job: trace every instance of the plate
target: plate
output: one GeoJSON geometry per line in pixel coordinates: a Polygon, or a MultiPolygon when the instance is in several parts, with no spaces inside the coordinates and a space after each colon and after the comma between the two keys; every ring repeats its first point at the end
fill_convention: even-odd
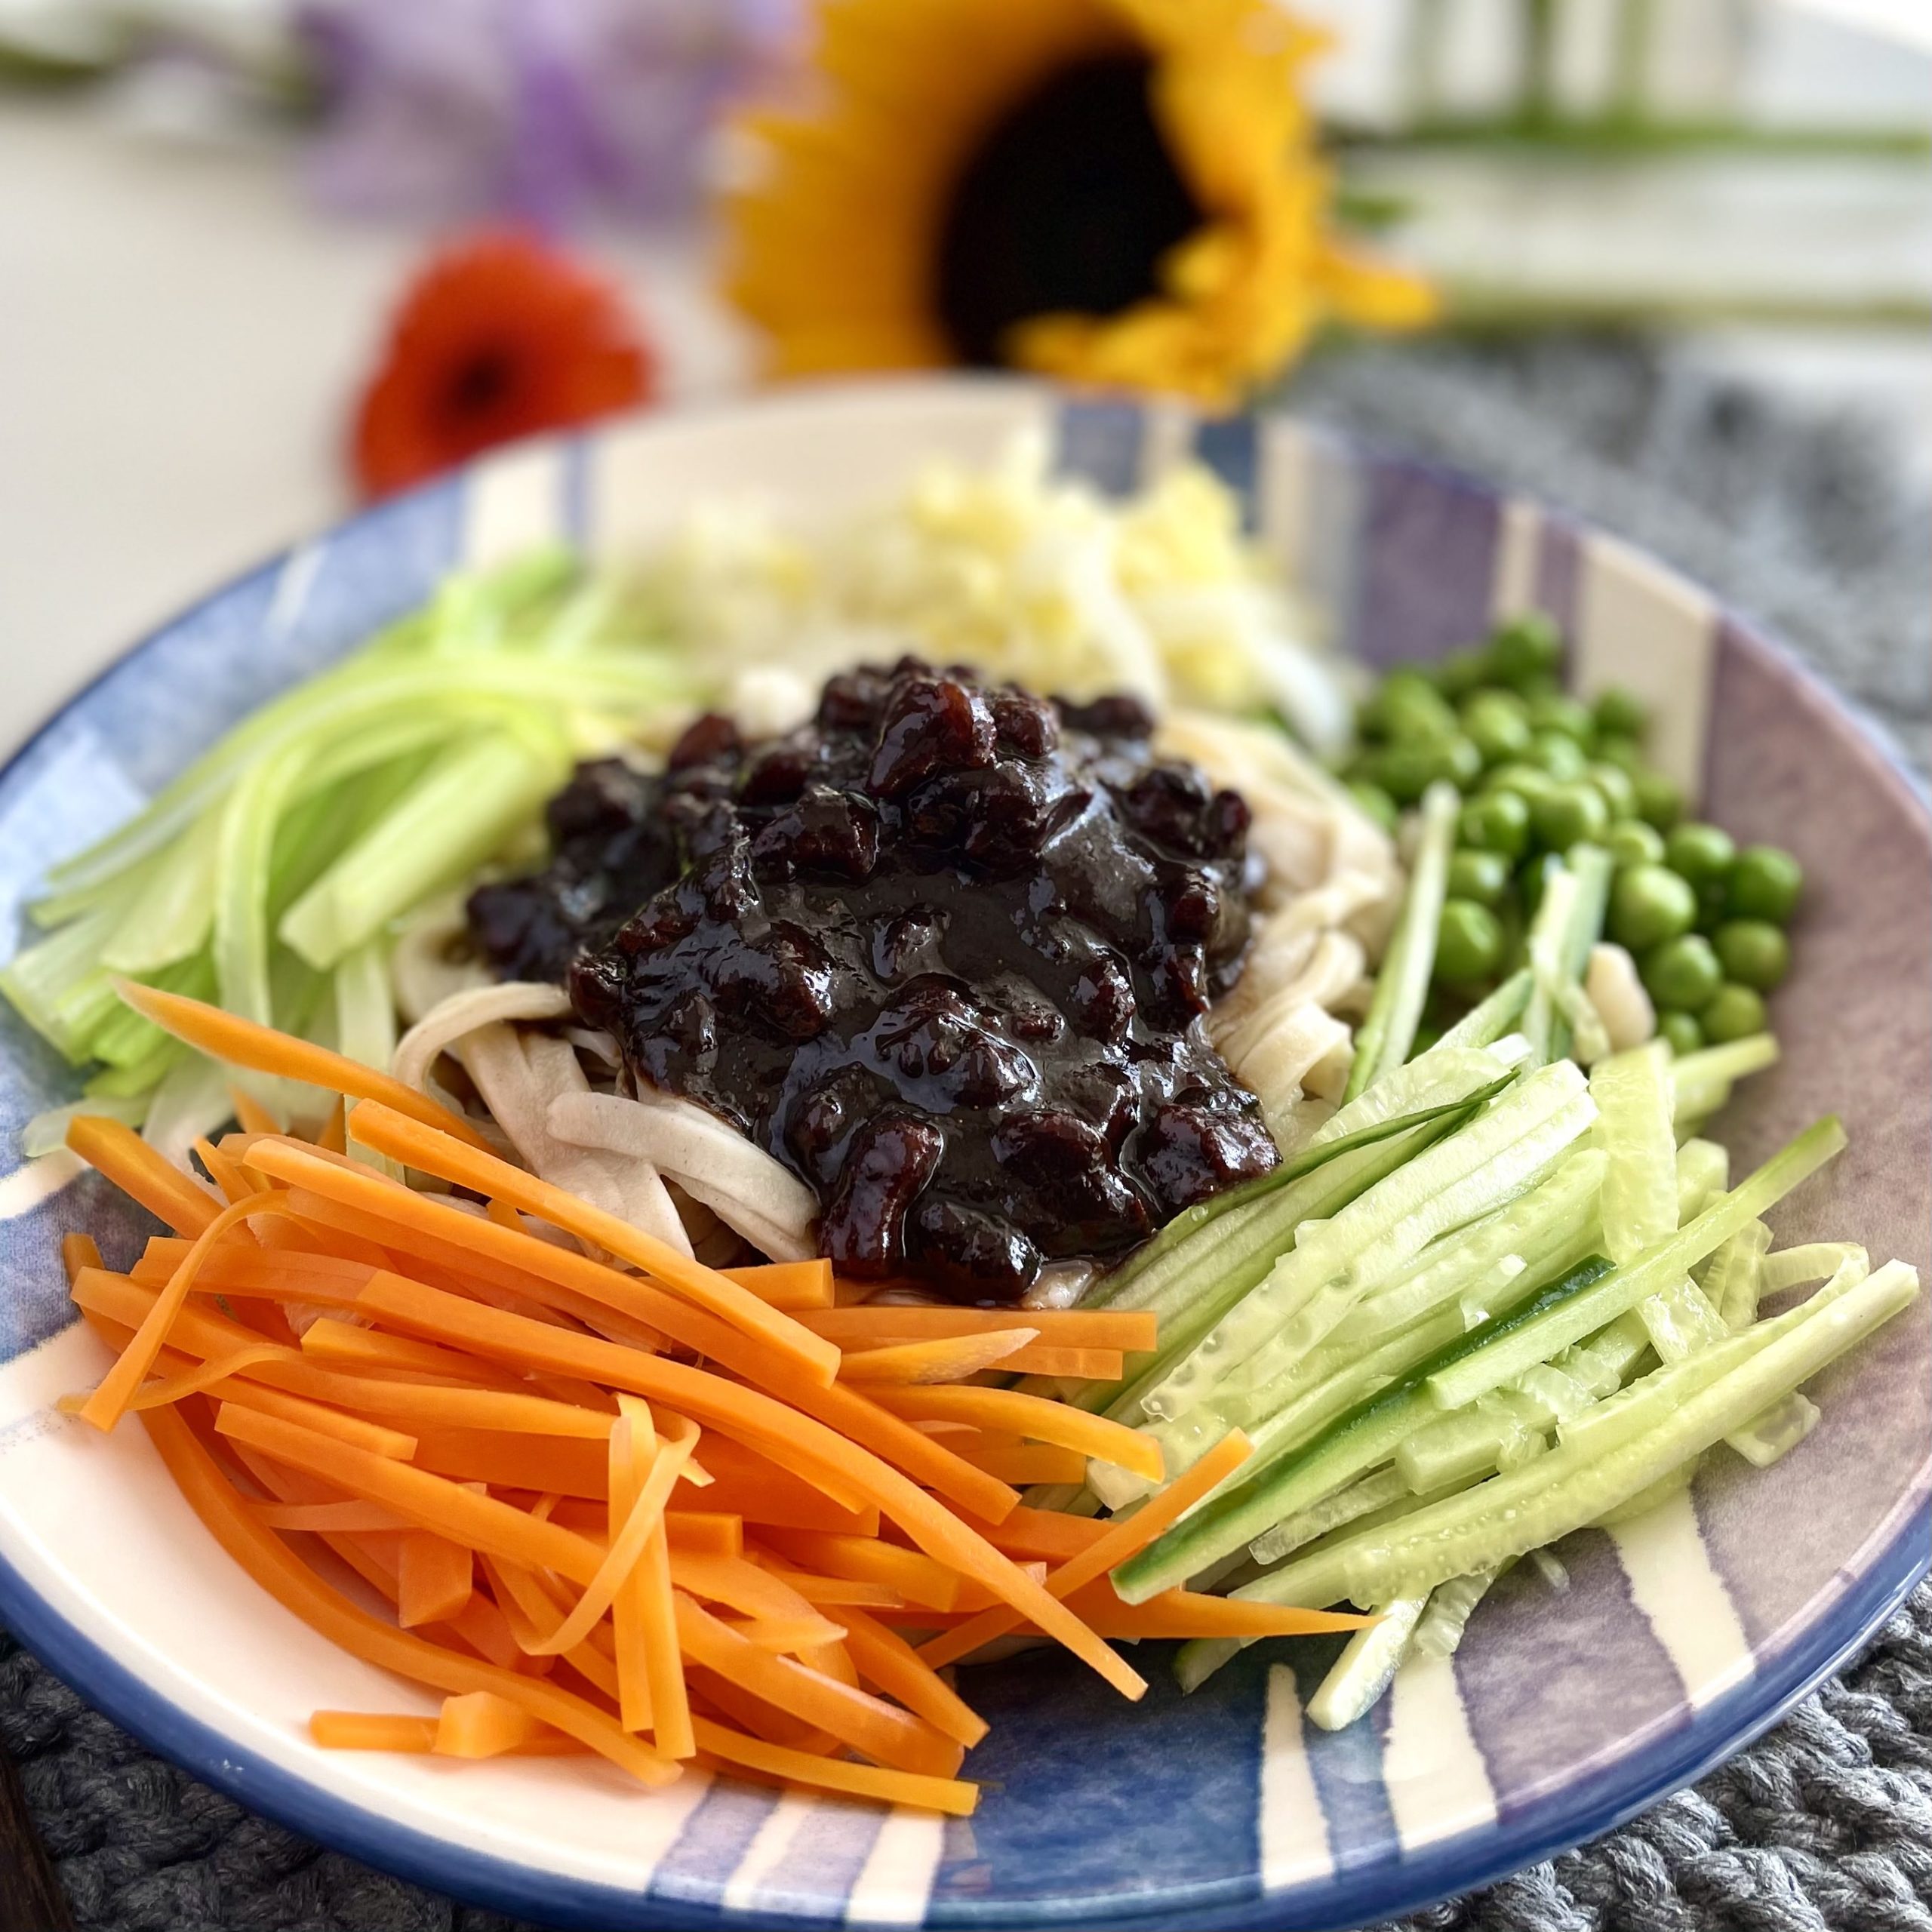
{"type": "MultiPolygon", "coordinates": [[[[1157,1655],[1146,1702],[1131,1708],[1063,1658],[1040,1653],[971,1672],[968,1690],[993,1724],[970,1765],[986,1789],[974,1819],[948,1822],[692,1777],[650,1795],[583,1760],[445,1761],[317,1751],[304,1728],[313,1707],[414,1708],[410,1692],[312,1636],[220,1557],[134,1428],[103,1439],[50,1407],[99,1373],[104,1357],[66,1307],[57,1244],[77,1222],[125,1261],[140,1238],[138,1216],[56,1162],[0,1181],[0,1620],[79,1691],[154,1748],[246,1804],[376,1865],[504,1910],[571,1926],[1344,1926],[1420,1906],[1595,1835],[1692,1778],[1767,1725],[1873,1629],[1927,1567],[1932,1475],[1932,1297],[1820,1380],[1823,1420],[1802,1448],[1764,1473],[1718,1458],[1687,1497],[1620,1531],[1570,1538],[1560,1592],[1525,1565],[1485,1599],[1457,1657],[1411,1666],[1371,1721],[1331,1736],[1301,1712],[1331,1654],[1317,1641],[1258,1645],[1186,1700],[1157,1655]]],[[[1784,1062],[1749,1086],[1722,1128],[1740,1163],[1751,1164],[1819,1112],[1846,1115],[1852,1149],[1777,1217],[1783,1239],[1848,1235],[1931,1269],[1932,1019],[1924,992],[1932,921],[1932,819],[1908,780],[1820,685],[1705,594],[1616,540],[1451,474],[1351,447],[1283,417],[1198,420],[1176,408],[1076,399],[1023,383],[947,380],[832,386],[529,445],[355,518],[223,589],[139,645],[42,730],[0,774],[0,931],[11,931],[43,870],[124,815],[247,709],[426,598],[443,572],[562,534],[601,553],[634,549],[711,491],[750,488],[807,517],[893,487],[933,451],[986,460],[1018,429],[1043,432],[1065,468],[1119,491],[1192,456],[1236,487],[1255,534],[1305,588],[1340,644],[1374,663],[1452,648],[1509,611],[1545,608],[1570,633],[1577,688],[1630,687],[1657,709],[1659,758],[1737,835],[1789,845],[1808,869],[1797,974],[1777,1002],[1784,1062]]],[[[24,1119],[72,1094],[72,1075],[8,1014],[0,1017],[0,1160],[14,1161],[24,1119]]]]}

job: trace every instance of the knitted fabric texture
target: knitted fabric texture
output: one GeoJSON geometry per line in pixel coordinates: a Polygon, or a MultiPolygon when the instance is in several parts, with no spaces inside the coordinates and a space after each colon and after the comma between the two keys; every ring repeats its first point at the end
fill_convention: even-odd
{"type": "MultiPolygon", "coordinates": [[[[1428,454],[1580,512],[1679,563],[1796,647],[1893,736],[1921,771],[1932,761],[1932,557],[1924,540],[1930,506],[1905,475],[1877,425],[1844,415],[1814,416],[1633,345],[1557,340],[1499,352],[1434,344],[1371,349],[1327,359],[1306,371],[1287,399],[1309,415],[1376,441],[1428,454]]],[[[1932,1932],[1932,1586],[1923,1586],[1861,1659],[1748,1752],[1620,1830],[1493,1887],[1377,1932],[1932,1932]]],[[[425,1893],[271,1825],[149,1754],[0,1634],[0,1740],[19,1765],[32,1810],[85,1932],[531,1932],[507,1919],[425,1893]]]]}

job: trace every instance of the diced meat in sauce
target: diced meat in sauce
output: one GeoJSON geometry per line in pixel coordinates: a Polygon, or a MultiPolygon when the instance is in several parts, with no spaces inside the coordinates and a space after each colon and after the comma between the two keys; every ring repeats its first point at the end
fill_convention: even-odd
{"type": "Polygon", "coordinates": [[[821,1201],[823,1251],[855,1278],[915,1278],[963,1302],[1012,1303],[1053,1260],[1117,1260],[1180,1210],[1276,1163],[1257,1106],[1214,1052],[1199,1019],[1236,977],[1248,936],[1244,802],[1150,750],[1151,718],[1132,698],[1057,705],[912,660],[832,678],[812,721],[780,740],[746,745],[728,719],[708,715],[688,729],[658,777],[611,761],[585,765],[549,810],[555,855],[545,872],[476,891],[469,916],[478,946],[505,974],[563,981],[582,1020],[614,1035],[635,1079],[696,1100],[737,1126],[804,1180],[821,1201]]]}

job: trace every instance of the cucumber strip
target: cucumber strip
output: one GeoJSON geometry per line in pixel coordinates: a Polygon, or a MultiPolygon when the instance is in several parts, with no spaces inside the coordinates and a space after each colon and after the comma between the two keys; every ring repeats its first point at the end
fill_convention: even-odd
{"type": "Polygon", "coordinates": [[[1534,983],[1523,1017],[1522,1029],[1540,1061],[1561,1060],[1568,1050],[1574,1019],[1588,1012],[1598,1032],[1601,1032],[1581,989],[1591,950],[1601,936],[1612,871],[1609,854],[1596,847],[1574,846],[1548,881],[1529,933],[1527,948],[1534,983]]]}
{"type": "Polygon", "coordinates": [[[1669,1046],[1660,1040],[1601,1060],[1592,1069],[1589,1089],[1598,1110],[1595,1140],[1608,1156],[1600,1205],[1605,1252],[1621,1265],[1663,1240],[1678,1229],[1678,1158],[1672,1125],[1669,1046]]]}
{"type": "Polygon", "coordinates": [[[1343,1415],[1312,1442],[1214,1495],[1148,1547],[1112,1573],[1116,1589],[1126,1601],[1138,1602],[1200,1571],[1234,1549],[1389,1460],[1408,1434],[1438,1413],[1429,1393],[1431,1378],[1450,1363],[1502,1346],[1515,1329],[1534,1324],[1546,1312],[1580,1298],[1610,1269],[1607,1260],[1594,1257],[1515,1311],[1497,1318],[1455,1340],[1387,1388],[1343,1415]]]}
{"type": "Polygon", "coordinates": [[[1598,1517],[1593,1527],[1606,1529],[1637,1519],[1676,1497],[1690,1487],[1702,1465],[1702,1457],[1692,1457],[1660,1480],[1598,1517]]]}
{"type": "Polygon", "coordinates": [[[1634,1312],[1624,1315],[1587,1340],[1561,1351],[1553,1363],[1587,1393],[1598,1399],[1617,1392],[1651,1351],[1649,1336],[1640,1318],[1634,1312]]]}
{"type": "Polygon", "coordinates": [[[1404,1657],[1428,1599],[1425,1594],[1398,1598],[1379,1607],[1380,1621],[1355,1632],[1306,1706],[1306,1715],[1318,1727],[1332,1731],[1343,1729],[1367,1712],[1386,1691],[1404,1657]]]}
{"type": "Polygon", "coordinates": [[[1676,1159],[1676,1211],[1673,1226],[1681,1226],[1693,1218],[1730,1186],[1728,1151],[1713,1141],[1694,1137],[1678,1148],[1676,1159]]]}
{"type": "Polygon", "coordinates": [[[1915,1300],[1919,1289],[1915,1270],[1894,1261],[1835,1297],[1816,1297],[1803,1307],[1721,1346],[1713,1355],[1752,1350],[1711,1380],[1689,1391],[1669,1367],[1656,1372],[1623,1397],[1625,1431],[1617,1440],[1567,1442],[1531,1466],[1425,1508],[1402,1521],[1395,1535],[1355,1537],[1241,1587],[1235,1595],[1314,1608],[1343,1600],[1373,1604],[1432,1589],[1441,1582],[1525,1555],[1596,1521],[1657,1482],[1819,1371],[1915,1300]]]}
{"type": "Polygon", "coordinates": [[[1378,972],[1371,1008],[1356,1035],[1355,1057],[1343,1098],[1352,1100],[1407,1059],[1429,988],[1460,800],[1455,787],[1440,781],[1429,786],[1421,801],[1419,834],[1402,906],[1378,972]]]}
{"type": "MultiPolygon", "coordinates": [[[[1702,1286],[1727,1329],[1735,1332],[1749,1327],[1756,1320],[1758,1303],[1767,1290],[1765,1265],[1771,1238],[1770,1229],[1762,1220],[1753,1220],[1734,1234],[1714,1253],[1705,1271],[1702,1286]]],[[[1834,1259],[1815,1276],[1800,1278],[1826,1279],[1853,1251],[1833,1244],[1834,1259]]]]}
{"type": "Polygon", "coordinates": [[[1506,1567],[1507,1564],[1449,1580],[1430,1594],[1426,1608],[1415,1630],[1411,1647],[1416,1654],[1439,1659],[1451,1657],[1459,1648],[1474,1611],[1506,1567]]]}
{"type": "Polygon", "coordinates": [[[1489,1110],[1357,1197],[1317,1235],[1305,1236],[1254,1291],[1229,1310],[1199,1345],[1141,1401],[1144,1412],[1158,1420],[1183,1418],[1254,1355],[1263,1358],[1248,1386],[1260,1386],[1284,1371],[1353,1304],[1346,1284],[1364,1293],[1436,1235],[1521,1192],[1538,1168],[1589,1124],[1590,1109],[1580,1072],[1567,1065],[1541,1069],[1503,1094],[1489,1110]],[[1325,1284],[1340,1277],[1344,1284],[1306,1327],[1288,1326],[1325,1284]]]}
{"type": "Polygon", "coordinates": [[[1675,1116],[1679,1124],[1706,1118],[1725,1104],[1737,1080],[1769,1068],[1778,1061],[1780,1050],[1774,1035],[1764,1032],[1694,1052],[1677,1059],[1672,1066],[1675,1116]]]}
{"type": "Polygon", "coordinates": [[[1176,1656],[1174,1668],[1177,1681],[1183,1694],[1192,1693],[1228,1662],[1231,1661],[1254,1639],[1234,1638],[1195,1638],[1183,1644],[1176,1656]]]}
{"type": "Polygon", "coordinates": [[[1256,1562],[1270,1565],[1322,1537],[1394,1505],[1413,1503],[1416,1500],[1410,1486],[1393,1466],[1377,1469],[1269,1529],[1251,1543],[1249,1552],[1256,1562]]]}
{"type": "Polygon", "coordinates": [[[1527,967],[1518,969],[1441,1035],[1433,1051],[1466,1047],[1487,1047],[1509,1034],[1523,1017],[1531,998],[1534,977],[1527,967]]]}
{"type": "Polygon", "coordinates": [[[1661,1361],[1667,1363],[1681,1361],[1727,1339],[1733,1331],[1721,1318],[1703,1291],[1687,1275],[1680,1277],[1639,1304],[1635,1311],[1661,1361]]]}
{"type": "Polygon", "coordinates": [[[1432,1378],[1431,1392],[1441,1408],[1457,1409],[1617,1318],[1674,1281],[1746,1223],[1758,1217],[1841,1150],[1847,1140],[1837,1118],[1829,1115],[1814,1124],[1684,1229],[1610,1274],[1583,1294],[1563,1300],[1515,1329],[1496,1346],[1451,1364],[1432,1378]]]}
{"type": "Polygon", "coordinates": [[[1827,1279],[1848,1260],[1867,1258],[1864,1250],[1854,1243],[1815,1243],[1763,1254],[1759,1291],[1763,1296],[1777,1293],[1808,1282],[1827,1279]]]}

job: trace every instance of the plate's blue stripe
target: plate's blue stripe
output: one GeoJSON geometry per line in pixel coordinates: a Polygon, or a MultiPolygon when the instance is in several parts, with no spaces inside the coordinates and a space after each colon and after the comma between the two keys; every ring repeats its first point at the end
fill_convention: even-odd
{"type": "Polygon", "coordinates": [[[580,552],[587,549],[592,528],[593,469],[589,455],[590,438],[577,435],[565,441],[561,446],[561,505],[560,526],[567,540],[580,552]]]}
{"type": "Polygon", "coordinates": [[[1204,420],[1198,426],[1193,448],[1196,457],[1234,491],[1241,503],[1244,528],[1251,532],[1257,526],[1259,420],[1251,413],[1204,420]]]}
{"type": "Polygon", "coordinates": [[[1387,1847],[1395,1842],[1395,1824],[1384,1785],[1382,1740],[1387,1707],[1385,1700],[1371,1721],[1356,1723],[1337,1733],[1325,1731],[1309,1722],[1306,1706],[1346,1646],[1347,1638],[1337,1636],[1280,1645],[1294,1675],[1310,1769],[1326,1823],[1337,1876],[1386,1857],[1387,1847]]]}
{"type": "Polygon", "coordinates": [[[652,1897],[716,1906],[761,1826],[777,1806],[778,1793],[761,1787],[734,1785],[721,1780],[712,1784],[659,1865],[651,1887],[652,1897]]]}
{"type": "Polygon", "coordinates": [[[1146,433],[1146,414],[1140,405],[1122,401],[1084,400],[1066,402],[1059,413],[1055,467],[1063,473],[1083,477],[1109,494],[1124,495],[1134,491],[1139,481],[1142,448],[1146,433]]]}
{"type": "Polygon", "coordinates": [[[1488,629],[1501,507],[1494,493],[1456,477],[1405,463],[1377,460],[1370,467],[1360,601],[1349,636],[1355,654],[1377,666],[1409,659],[1434,660],[1459,647],[1479,641],[1488,629]]]}

